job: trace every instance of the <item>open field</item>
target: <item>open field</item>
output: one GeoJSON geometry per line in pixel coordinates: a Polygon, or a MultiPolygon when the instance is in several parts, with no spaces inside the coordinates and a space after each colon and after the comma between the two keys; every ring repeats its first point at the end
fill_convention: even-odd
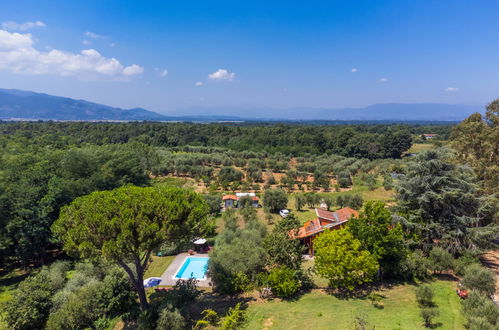
{"type": "MultiPolygon", "coordinates": [[[[354,318],[361,315],[369,322],[370,328],[383,329],[424,329],[420,315],[420,311],[415,298],[415,285],[409,284],[404,284],[385,289],[377,292],[385,297],[382,303],[383,307],[375,307],[365,298],[342,299],[319,290],[306,294],[294,301],[286,301],[276,300],[268,302],[259,302],[250,303],[247,312],[247,322],[244,329],[354,329],[354,318]]],[[[430,283],[435,290],[435,301],[441,314],[435,322],[439,329],[464,329],[464,319],[461,313],[461,303],[454,290],[456,283],[452,281],[439,281],[430,283]]]]}
{"type": "Polygon", "coordinates": [[[434,149],[436,146],[434,144],[428,143],[414,143],[411,147],[406,153],[410,154],[411,153],[419,153],[424,151],[434,149]]]}
{"type": "Polygon", "coordinates": [[[160,277],[168,267],[171,263],[174,260],[175,256],[165,256],[161,257],[157,256],[152,256],[152,260],[149,264],[145,272],[144,277],[144,278],[155,277],[160,277]]]}

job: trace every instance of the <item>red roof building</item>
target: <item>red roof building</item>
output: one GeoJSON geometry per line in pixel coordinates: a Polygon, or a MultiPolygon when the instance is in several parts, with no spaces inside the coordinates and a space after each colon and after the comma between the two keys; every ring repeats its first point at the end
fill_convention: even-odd
{"type": "Polygon", "coordinates": [[[235,207],[236,205],[236,201],[238,201],[242,198],[245,197],[249,197],[252,201],[252,206],[255,207],[259,207],[259,198],[257,195],[256,197],[254,193],[238,193],[235,195],[231,194],[222,196],[222,200],[225,208],[231,207],[235,207]]]}
{"type": "Polygon", "coordinates": [[[233,201],[237,200],[237,199],[236,195],[224,195],[222,198],[223,201],[228,200],[235,200],[233,201]]]}
{"type": "Polygon", "coordinates": [[[289,234],[294,238],[301,239],[309,248],[309,254],[313,256],[313,239],[319,234],[328,229],[339,229],[343,225],[348,222],[349,219],[353,217],[358,217],[358,211],[348,207],[346,207],[332,212],[320,209],[315,209],[318,218],[306,222],[303,226],[299,228],[298,232],[293,232],[289,234]]]}

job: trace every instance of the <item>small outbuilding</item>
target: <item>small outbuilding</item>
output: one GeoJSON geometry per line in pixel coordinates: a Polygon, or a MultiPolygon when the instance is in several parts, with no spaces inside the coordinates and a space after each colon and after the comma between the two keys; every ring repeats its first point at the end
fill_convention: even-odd
{"type": "Polygon", "coordinates": [[[237,199],[238,199],[236,195],[224,195],[222,198],[223,203],[225,208],[228,208],[235,207],[237,199]]]}
{"type": "Polygon", "coordinates": [[[259,197],[257,197],[255,193],[246,193],[240,192],[242,193],[236,193],[234,196],[233,194],[225,195],[222,198],[224,208],[239,207],[239,201],[243,198],[247,198],[251,199],[251,206],[257,208],[255,207],[259,207],[259,197]]]}

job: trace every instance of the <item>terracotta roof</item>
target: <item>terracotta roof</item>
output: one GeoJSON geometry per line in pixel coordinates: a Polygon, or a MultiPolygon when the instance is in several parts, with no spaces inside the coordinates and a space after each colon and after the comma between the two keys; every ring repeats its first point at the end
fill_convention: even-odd
{"type": "Polygon", "coordinates": [[[359,212],[351,208],[347,207],[343,208],[335,211],[336,212],[333,212],[337,214],[340,221],[343,221],[348,220],[354,216],[357,217],[359,216],[359,212]]]}
{"type": "Polygon", "coordinates": [[[332,212],[321,209],[316,208],[315,210],[316,214],[319,218],[333,221],[337,221],[337,219],[335,217],[334,212],[332,212]]]}
{"type": "Polygon", "coordinates": [[[234,195],[224,195],[222,198],[222,200],[237,200],[237,197],[234,195]]]}
{"type": "Polygon", "coordinates": [[[298,232],[294,231],[289,233],[292,238],[304,238],[321,232],[327,229],[336,227],[341,225],[345,223],[353,216],[358,216],[358,211],[355,210],[348,207],[346,207],[333,212],[327,211],[320,209],[316,209],[316,213],[319,218],[309,221],[305,222],[303,226],[299,228],[298,232]],[[320,220],[326,220],[323,224],[320,220]]]}

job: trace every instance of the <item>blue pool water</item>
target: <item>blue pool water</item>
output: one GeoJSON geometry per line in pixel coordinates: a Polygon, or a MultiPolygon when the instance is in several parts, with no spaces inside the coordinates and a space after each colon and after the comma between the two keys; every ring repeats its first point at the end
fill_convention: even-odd
{"type": "Polygon", "coordinates": [[[198,257],[194,257],[188,256],[181,267],[175,276],[175,278],[184,279],[194,278],[199,280],[204,279],[207,271],[209,258],[198,257]]]}

